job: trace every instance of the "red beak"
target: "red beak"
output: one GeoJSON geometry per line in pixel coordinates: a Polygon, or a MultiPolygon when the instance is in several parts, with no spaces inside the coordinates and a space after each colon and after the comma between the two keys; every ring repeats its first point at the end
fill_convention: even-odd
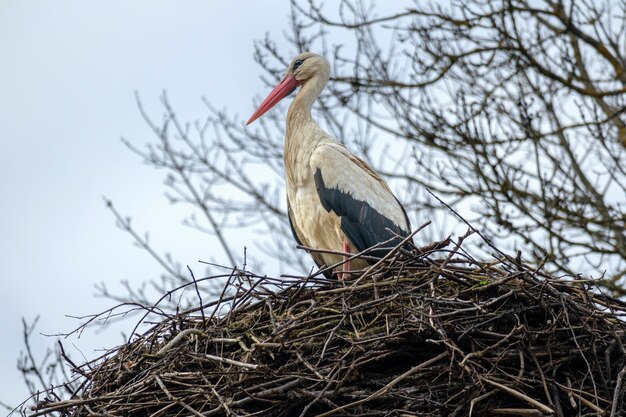
{"type": "Polygon", "coordinates": [[[286,75],[280,82],[269,94],[250,118],[247,122],[246,125],[250,124],[269,110],[285,97],[289,95],[298,85],[299,83],[293,75],[286,75]]]}

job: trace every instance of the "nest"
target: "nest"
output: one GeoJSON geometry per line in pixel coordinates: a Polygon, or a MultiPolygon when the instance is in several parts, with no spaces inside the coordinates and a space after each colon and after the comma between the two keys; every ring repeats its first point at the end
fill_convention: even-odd
{"type": "Polygon", "coordinates": [[[91,416],[467,416],[501,415],[512,416],[615,416],[624,415],[626,404],[624,385],[626,366],[624,322],[626,304],[594,290],[592,281],[558,279],[505,255],[491,262],[478,262],[446,242],[380,262],[357,279],[333,282],[315,277],[274,279],[236,270],[230,277],[221,298],[190,311],[163,317],[162,321],[98,361],[75,368],[82,387],[70,399],[41,401],[34,406],[34,416],[57,411],[60,415],[91,416]]]}

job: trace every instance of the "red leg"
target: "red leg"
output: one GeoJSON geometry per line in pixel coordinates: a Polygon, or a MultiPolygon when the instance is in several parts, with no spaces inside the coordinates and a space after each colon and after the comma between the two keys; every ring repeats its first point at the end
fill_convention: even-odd
{"type": "Polygon", "coordinates": [[[343,241],[342,250],[345,254],[343,257],[344,262],[342,266],[342,270],[343,272],[339,274],[339,280],[342,280],[350,277],[349,272],[351,268],[350,267],[349,255],[347,255],[351,253],[350,245],[347,239],[343,241]]]}

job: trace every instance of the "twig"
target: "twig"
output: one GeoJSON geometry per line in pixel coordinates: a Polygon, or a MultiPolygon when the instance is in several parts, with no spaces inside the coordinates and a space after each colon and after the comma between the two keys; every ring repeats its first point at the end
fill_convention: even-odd
{"type": "Polygon", "coordinates": [[[258,368],[258,365],[243,362],[217,356],[209,354],[205,354],[204,356],[209,359],[220,362],[245,368],[254,370],[258,368]]]}
{"type": "Polygon", "coordinates": [[[165,354],[169,350],[180,342],[184,338],[189,335],[193,334],[205,337],[205,333],[197,329],[186,329],[181,331],[156,353],[157,356],[161,356],[165,354]]]}
{"type": "Polygon", "coordinates": [[[481,379],[487,383],[515,397],[532,405],[536,408],[544,413],[553,414],[554,410],[549,407],[530,397],[516,390],[499,383],[486,378],[481,379]]]}
{"type": "Polygon", "coordinates": [[[350,403],[318,415],[318,417],[325,417],[348,408],[356,406],[378,398],[387,393],[397,384],[417,372],[431,365],[448,356],[448,352],[446,351],[412,368],[395,378],[382,388],[367,397],[367,398],[350,403]]]}

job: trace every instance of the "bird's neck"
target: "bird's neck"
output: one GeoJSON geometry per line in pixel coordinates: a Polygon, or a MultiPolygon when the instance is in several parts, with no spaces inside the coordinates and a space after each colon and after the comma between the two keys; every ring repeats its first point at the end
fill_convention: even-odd
{"type": "Polygon", "coordinates": [[[289,108],[286,121],[286,138],[293,137],[293,133],[303,130],[305,125],[315,124],[311,116],[311,110],[314,102],[319,96],[327,81],[321,77],[313,77],[304,83],[289,108]]]}
{"type": "Polygon", "coordinates": [[[313,78],[306,82],[296,96],[289,108],[286,121],[285,144],[284,154],[286,175],[288,188],[304,182],[308,176],[308,172],[298,172],[294,171],[295,167],[302,166],[308,166],[311,154],[317,145],[326,139],[327,135],[323,132],[311,116],[311,109],[313,104],[318,97],[327,81],[313,78]]]}

